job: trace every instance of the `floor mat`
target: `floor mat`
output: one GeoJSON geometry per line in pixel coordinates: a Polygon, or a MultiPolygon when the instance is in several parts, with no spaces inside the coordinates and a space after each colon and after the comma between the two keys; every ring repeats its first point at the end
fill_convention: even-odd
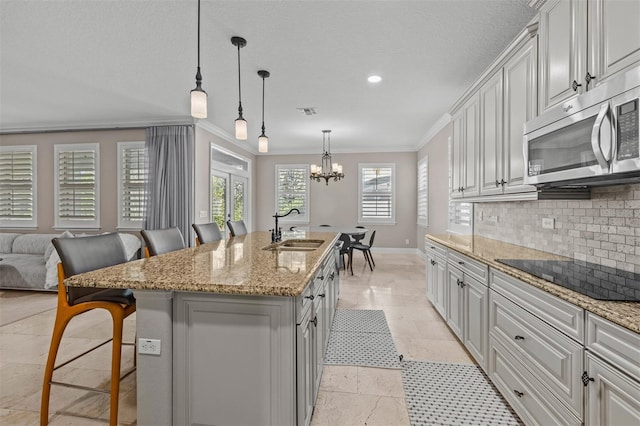
{"type": "Polygon", "coordinates": [[[411,425],[461,425],[465,424],[482,425],[518,425],[522,424],[517,416],[489,381],[480,368],[475,365],[424,362],[404,360],[403,365],[402,378],[411,425]]]}
{"type": "Polygon", "coordinates": [[[376,367],[396,369],[401,369],[402,365],[383,311],[379,310],[354,310],[338,309],[335,315],[325,355],[325,365],[346,365],[376,367]]]}

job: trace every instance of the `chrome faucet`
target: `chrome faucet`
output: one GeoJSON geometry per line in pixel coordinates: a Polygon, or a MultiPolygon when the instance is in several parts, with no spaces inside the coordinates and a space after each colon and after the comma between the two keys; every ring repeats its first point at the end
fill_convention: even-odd
{"type": "Polygon", "coordinates": [[[274,216],[275,220],[275,228],[271,230],[271,236],[272,242],[276,242],[281,240],[282,235],[281,234],[281,229],[278,225],[278,219],[284,217],[288,216],[290,214],[295,211],[298,215],[301,212],[296,208],[291,208],[286,214],[282,215],[278,215],[277,211],[274,216]]]}

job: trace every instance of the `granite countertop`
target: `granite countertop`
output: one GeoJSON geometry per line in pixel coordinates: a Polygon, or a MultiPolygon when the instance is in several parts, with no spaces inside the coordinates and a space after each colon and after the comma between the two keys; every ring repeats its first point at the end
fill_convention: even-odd
{"type": "Polygon", "coordinates": [[[488,265],[493,268],[534,286],[610,321],[637,333],[640,333],[640,302],[618,302],[597,300],[558,285],[496,261],[495,259],[504,258],[567,260],[569,258],[479,236],[464,236],[449,234],[432,235],[428,234],[425,237],[488,265]]]}
{"type": "Polygon", "coordinates": [[[257,232],[195,247],[130,262],[73,276],[64,280],[66,285],[81,287],[126,288],[137,290],[152,290],[202,292],[226,294],[293,297],[300,295],[328,253],[332,250],[338,237],[337,233],[305,232],[283,232],[283,240],[292,239],[312,239],[324,241],[318,249],[311,251],[269,251],[262,248],[271,244],[270,232],[257,232]]]}

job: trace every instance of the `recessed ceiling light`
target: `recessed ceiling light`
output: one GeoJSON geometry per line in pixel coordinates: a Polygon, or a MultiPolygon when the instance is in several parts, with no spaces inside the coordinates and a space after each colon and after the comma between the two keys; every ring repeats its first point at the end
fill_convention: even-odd
{"type": "Polygon", "coordinates": [[[376,75],[372,75],[367,78],[368,82],[373,83],[377,83],[381,82],[382,78],[381,76],[376,75]]]}

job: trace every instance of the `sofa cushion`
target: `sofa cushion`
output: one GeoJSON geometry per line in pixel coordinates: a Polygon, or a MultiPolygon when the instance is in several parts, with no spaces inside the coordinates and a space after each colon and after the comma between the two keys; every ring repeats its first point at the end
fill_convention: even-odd
{"type": "Polygon", "coordinates": [[[45,278],[45,270],[43,258],[41,254],[34,255],[22,254],[3,254],[0,263],[0,287],[5,288],[20,288],[43,289],[43,285],[45,278]]]}
{"type": "Polygon", "coordinates": [[[50,243],[52,239],[58,236],[58,234],[24,234],[18,236],[13,242],[12,250],[11,252],[15,254],[38,254],[43,256],[49,243],[50,243]]]}
{"type": "Polygon", "coordinates": [[[0,253],[11,253],[12,251],[12,246],[15,239],[22,234],[16,233],[0,233],[0,253]]]}

